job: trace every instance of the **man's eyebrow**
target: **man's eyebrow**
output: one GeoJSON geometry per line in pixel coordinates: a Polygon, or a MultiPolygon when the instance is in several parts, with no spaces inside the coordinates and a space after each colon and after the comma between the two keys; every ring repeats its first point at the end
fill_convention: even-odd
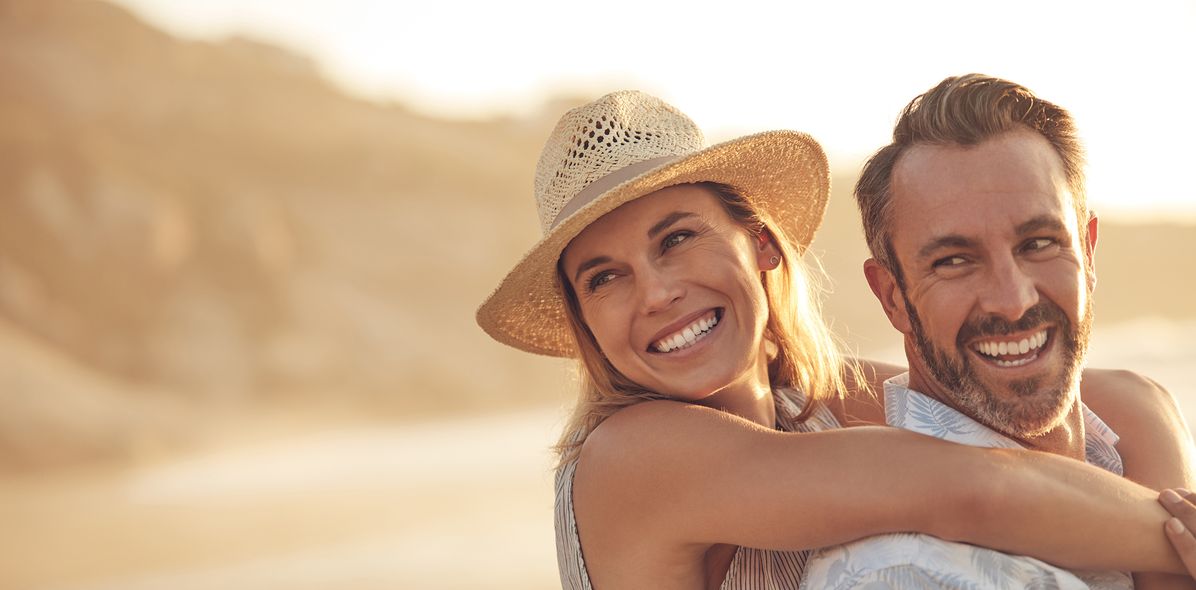
{"type": "Polygon", "coordinates": [[[654,225],[648,230],[647,235],[649,239],[653,239],[670,226],[682,219],[697,215],[693,213],[682,211],[676,211],[666,216],[659,222],[654,225]]]}
{"type": "Polygon", "coordinates": [[[1018,225],[1016,231],[1018,235],[1024,235],[1044,230],[1057,231],[1066,231],[1066,226],[1058,217],[1049,215],[1040,215],[1018,225]]]}
{"type": "Polygon", "coordinates": [[[613,261],[609,256],[599,256],[590,259],[580,265],[575,273],[574,280],[575,283],[580,281],[580,277],[582,273],[590,269],[613,261]]]}
{"type": "Polygon", "coordinates": [[[929,257],[937,250],[945,248],[970,248],[974,246],[973,241],[961,235],[955,234],[949,234],[934,239],[922,246],[918,253],[918,258],[923,259],[929,257]]]}

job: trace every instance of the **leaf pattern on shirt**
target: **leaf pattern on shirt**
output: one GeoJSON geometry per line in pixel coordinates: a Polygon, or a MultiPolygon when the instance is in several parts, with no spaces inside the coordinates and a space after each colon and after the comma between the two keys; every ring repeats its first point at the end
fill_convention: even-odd
{"type": "MultiPolygon", "coordinates": [[[[816,551],[809,561],[800,588],[848,590],[867,589],[887,590],[892,589],[997,590],[1029,588],[1045,590],[1132,589],[1132,579],[1124,571],[1070,572],[1030,557],[1004,554],[993,550],[912,533],[901,533],[874,537],[816,551]]],[[[1019,448],[1017,443],[928,396],[909,389],[900,376],[885,383],[886,418],[890,425],[972,446],[1019,448]]],[[[1106,424],[1085,407],[1087,461],[1118,474],[1122,473],[1120,457],[1115,448],[1118,438],[1106,424]]]]}
{"type": "Polygon", "coordinates": [[[907,400],[910,425],[900,427],[921,432],[940,438],[947,438],[952,435],[965,436],[975,432],[975,423],[960,413],[945,405],[925,396],[908,396],[907,400]]]}

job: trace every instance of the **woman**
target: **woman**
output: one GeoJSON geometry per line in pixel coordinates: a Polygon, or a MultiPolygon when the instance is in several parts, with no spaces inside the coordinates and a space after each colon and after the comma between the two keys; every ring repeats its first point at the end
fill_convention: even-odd
{"type": "Polygon", "coordinates": [[[960,447],[890,428],[837,429],[852,417],[837,393],[857,389],[844,382],[844,365],[823,322],[800,256],[821,219],[828,192],[827,162],[817,142],[798,132],[767,132],[704,148],[701,131],[677,109],[642,93],[621,91],[566,113],[549,139],[537,167],[536,193],[544,236],[478,310],[478,324],[499,341],[530,352],[581,359],[582,397],[560,443],[556,520],[562,583],[568,588],[796,588],[808,549],[886,532],[915,531],[1035,556],[1067,567],[1181,571],[1160,529],[1167,515],[1150,491],[1094,468],[1052,455],[960,447]]]}

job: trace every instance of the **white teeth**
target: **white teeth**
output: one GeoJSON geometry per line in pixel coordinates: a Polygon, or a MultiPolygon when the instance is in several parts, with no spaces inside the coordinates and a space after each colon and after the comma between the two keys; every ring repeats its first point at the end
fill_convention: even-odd
{"type": "Polygon", "coordinates": [[[1005,367],[1014,367],[1023,365],[1028,363],[1035,359],[1033,357],[1029,358],[1011,361],[999,360],[995,361],[998,366],[1005,367]]]}
{"type": "MultiPolygon", "coordinates": [[[[1024,354],[1043,346],[1047,339],[1047,332],[1045,330],[1016,342],[981,342],[975,345],[974,349],[981,354],[993,357],[1008,355],[1024,354]]],[[[1033,359],[1023,359],[1016,361],[998,360],[999,366],[1019,366],[1033,359]]]]}
{"type": "Polygon", "coordinates": [[[665,353],[690,346],[705,336],[718,322],[717,316],[712,315],[707,318],[701,318],[677,332],[658,341],[653,347],[656,351],[665,353]]]}

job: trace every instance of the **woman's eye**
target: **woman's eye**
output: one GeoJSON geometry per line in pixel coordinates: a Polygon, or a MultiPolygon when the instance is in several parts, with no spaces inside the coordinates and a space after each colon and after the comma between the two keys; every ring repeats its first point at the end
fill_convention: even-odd
{"type": "Polygon", "coordinates": [[[682,242],[692,236],[692,233],[688,231],[678,231],[666,236],[662,242],[662,248],[666,250],[680,244],[682,242]]]}
{"type": "Polygon", "coordinates": [[[610,281],[615,275],[610,271],[601,271],[592,276],[587,283],[587,288],[589,292],[593,292],[604,284],[610,281]]]}

